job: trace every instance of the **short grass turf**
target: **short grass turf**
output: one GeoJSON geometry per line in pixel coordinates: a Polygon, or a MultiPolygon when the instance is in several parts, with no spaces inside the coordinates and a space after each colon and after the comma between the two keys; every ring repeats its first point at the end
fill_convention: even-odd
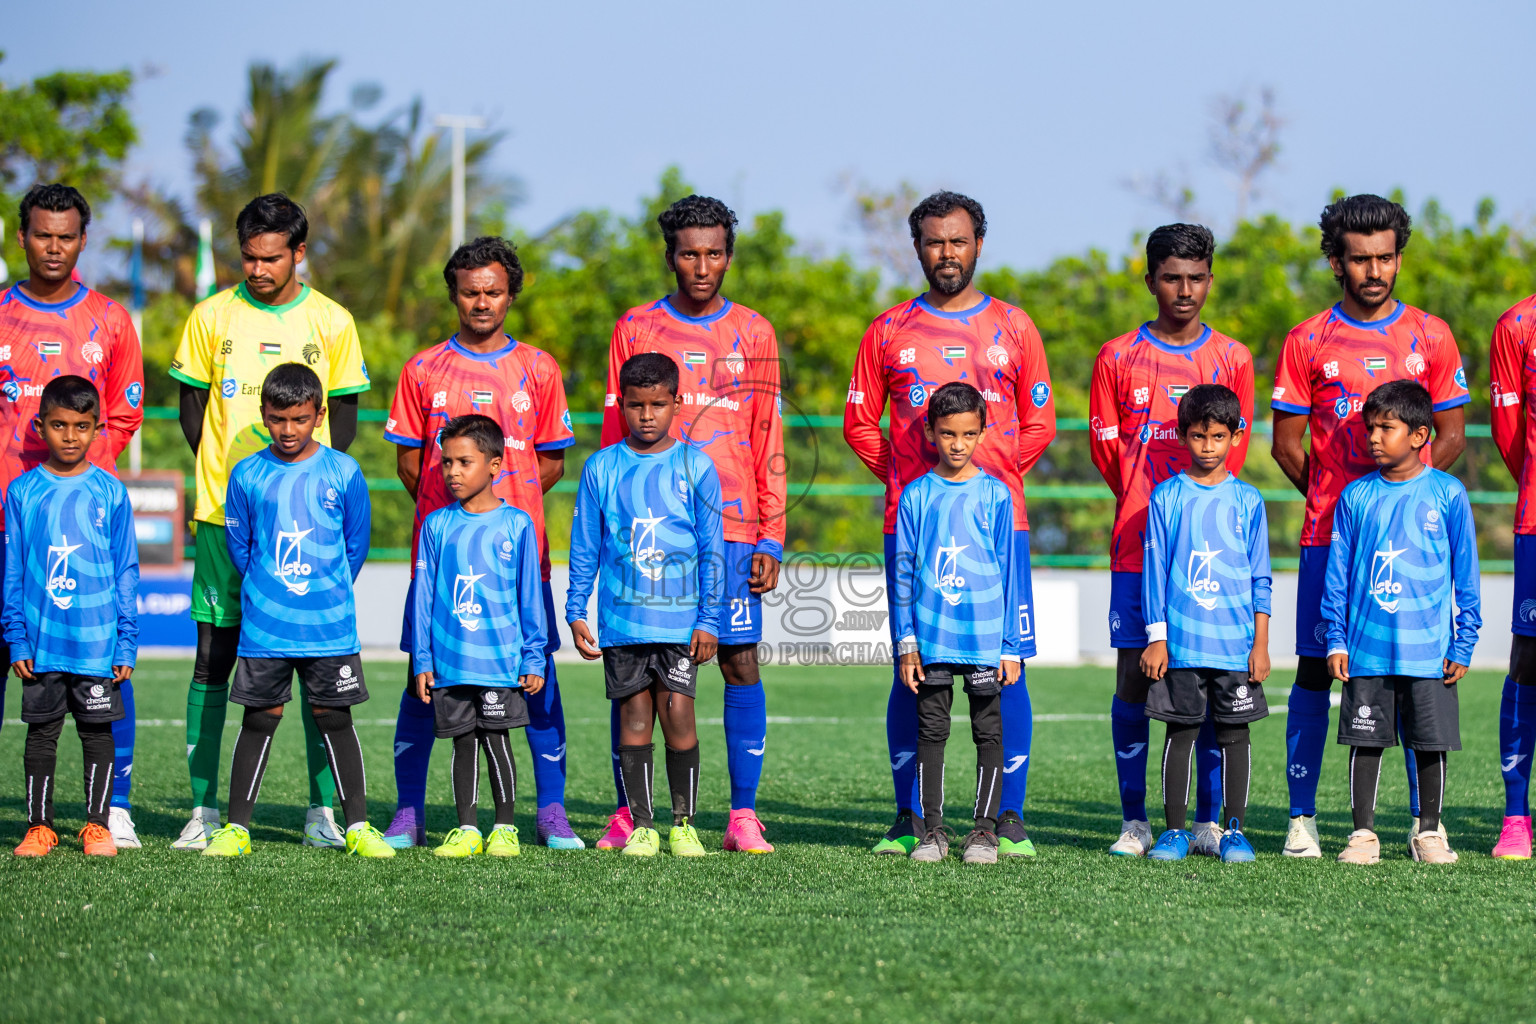
{"type": "MultiPolygon", "coordinates": [[[[1256,865],[1124,861],[1105,854],[1120,825],[1106,715],[1113,681],[1107,669],[1030,671],[1036,721],[1027,820],[1040,857],[978,869],[869,855],[892,812],[882,719],[890,676],[877,668],[779,669],[767,673],[772,725],[759,807],[777,854],[631,862],[614,853],[550,851],[534,847],[528,748],[519,742],[524,853],[517,861],[440,862],[422,849],[379,863],[298,846],[306,801],[299,727],[281,729],[253,828],[254,856],[230,863],[169,850],[188,810],[182,726],[188,662],[146,663],[136,677],[140,725],[134,798],[145,849],[98,861],[79,853],[79,752],[71,729],[61,744],[60,848],[40,863],[0,855],[0,1020],[428,1020],[489,1017],[546,1020],[744,1019],[886,1021],[905,1018],[1032,1020],[1218,1019],[1231,1020],[1530,1019],[1534,865],[1490,860],[1503,808],[1496,749],[1499,676],[1474,673],[1462,685],[1464,751],[1452,757],[1446,822],[1463,861],[1450,869],[1412,864],[1405,851],[1405,788],[1399,755],[1386,758],[1379,824],[1387,854],[1377,868],[1348,868],[1331,862],[1348,829],[1344,755],[1329,745],[1320,800],[1326,860],[1296,863],[1278,856],[1286,822],[1283,715],[1256,725],[1250,834],[1260,854],[1256,865]]],[[[599,670],[561,666],[569,733],[571,820],[594,844],[613,798],[599,670]]],[[[370,665],[373,700],[358,711],[378,825],[392,811],[391,728],[401,664],[370,665]]],[[[718,851],[727,802],[719,685],[706,668],[699,703],[705,759],[699,822],[707,843],[718,851]]],[[[24,830],[17,686],[12,680],[0,745],[0,842],[17,843],[24,830]]],[[[972,790],[968,730],[957,722],[949,770],[957,825],[972,790]]],[[[452,823],[445,755],[433,760],[428,823],[437,840],[452,823]]],[[[224,748],[226,771],[236,719],[232,714],[224,748]]]]}

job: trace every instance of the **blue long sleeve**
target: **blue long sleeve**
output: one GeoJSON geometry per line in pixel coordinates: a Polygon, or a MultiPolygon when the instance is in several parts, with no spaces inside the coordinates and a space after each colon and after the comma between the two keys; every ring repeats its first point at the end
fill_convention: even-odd
{"type": "Polygon", "coordinates": [[[1480,572],[1477,551],[1476,532],[1468,498],[1464,491],[1457,491],[1449,504],[1447,528],[1451,551],[1453,583],[1457,611],[1454,621],[1454,636],[1447,658],[1456,664],[1469,665],[1482,621],[1480,615],[1480,572]]]}
{"type": "MultiPolygon", "coordinates": [[[[1017,577],[1016,573],[1009,571],[1004,574],[1004,610],[1002,655],[1012,657],[1022,657],[1022,642],[1017,577]]],[[[1002,566],[1013,567],[1014,530],[1011,497],[1005,497],[994,509],[992,521],[992,536],[994,552],[997,560],[1002,566]]]]}
{"type": "Polygon", "coordinates": [[[117,640],[112,665],[135,666],[139,630],[137,620],[137,600],[140,571],[132,509],[128,501],[123,500],[112,509],[110,548],[117,573],[115,581],[115,599],[117,618],[117,640]]]}
{"type": "Polygon", "coordinates": [[[524,614],[522,621],[524,632],[521,659],[521,674],[545,675],[547,668],[545,651],[548,640],[548,631],[553,626],[545,621],[545,615],[537,537],[532,529],[523,531],[520,541],[518,584],[518,603],[524,614]]]}
{"type": "Polygon", "coordinates": [[[1252,501],[1248,514],[1250,523],[1248,554],[1252,574],[1251,591],[1254,614],[1271,614],[1272,604],[1272,575],[1266,510],[1263,501],[1259,499],[1252,501]]]}
{"type": "Polygon", "coordinates": [[[705,460],[706,469],[697,474],[692,500],[698,550],[699,598],[695,628],[718,638],[724,582],[725,555],[721,506],[722,498],[718,474],[712,462],[705,460]]]}
{"type": "Polygon", "coordinates": [[[24,563],[23,553],[26,549],[25,520],[13,489],[5,500],[6,528],[5,542],[7,546],[4,579],[3,629],[5,641],[9,645],[11,661],[33,660],[34,648],[28,637],[27,619],[23,593],[24,563]]]}
{"type": "Polygon", "coordinates": [[[352,577],[354,582],[367,558],[370,545],[371,523],[371,499],[368,491],[366,479],[360,469],[350,474],[344,496],[343,525],[346,553],[352,577]]]}
{"type": "Polygon", "coordinates": [[[1348,607],[1355,530],[1349,502],[1342,496],[1335,508],[1332,539],[1325,574],[1324,590],[1321,603],[1321,614],[1326,632],[1326,649],[1328,653],[1347,652],[1348,607]]]}
{"type": "Polygon", "coordinates": [[[225,517],[225,543],[233,566],[243,577],[250,572],[252,525],[250,518],[251,509],[244,483],[245,475],[237,472],[232,474],[226,494],[225,517]]]}
{"type": "Polygon", "coordinates": [[[895,571],[891,576],[895,584],[895,593],[887,595],[894,627],[893,634],[899,642],[916,637],[915,600],[917,582],[917,559],[916,554],[917,534],[912,503],[904,492],[898,508],[895,550],[895,571]]]}
{"type": "Polygon", "coordinates": [[[588,605],[597,579],[603,529],[603,506],[597,491],[597,483],[589,462],[582,472],[573,516],[571,537],[568,556],[568,587],[565,614],[568,623],[586,619],[588,605]]]}
{"type": "Polygon", "coordinates": [[[1168,552],[1169,537],[1166,503],[1155,492],[1148,511],[1142,578],[1142,599],[1144,620],[1147,625],[1149,643],[1167,639],[1167,612],[1168,552]]]}
{"type": "Polygon", "coordinates": [[[430,524],[424,524],[419,537],[417,559],[412,588],[413,613],[412,636],[413,674],[435,673],[431,638],[432,634],[434,591],[439,554],[439,543],[436,529],[430,524]]]}

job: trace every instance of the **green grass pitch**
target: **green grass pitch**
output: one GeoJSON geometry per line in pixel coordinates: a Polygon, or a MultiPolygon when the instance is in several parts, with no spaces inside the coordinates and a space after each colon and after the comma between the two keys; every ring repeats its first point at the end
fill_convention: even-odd
{"type": "MultiPolygon", "coordinates": [[[[1402,841],[1408,825],[1400,756],[1386,758],[1379,823],[1387,858],[1375,869],[1283,860],[1278,854],[1286,822],[1283,715],[1256,725],[1250,833],[1261,856],[1255,865],[1125,863],[1104,853],[1120,824],[1106,720],[1112,673],[1102,669],[1030,671],[1036,721],[1027,818],[1040,858],[982,868],[922,865],[867,854],[892,813],[882,720],[889,677],[882,669],[775,669],[766,674],[772,724],[759,810],[780,852],[762,859],[720,854],[701,861],[624,862],[615,853],[526,851],[512,861],[441,862],[419,849],[383,863],[298,846],[305,804],[299,727],[281,729],[253,827],[254,857],[218,863],[168,849],[188,810],[181,726],[189,662],[146,663],[136,677],[140,725],[134,798],[146,849],[88,862],[71,833],[80,827],[79,749],[69,729],[61,745],[60,849],[40,863],[0,855],[0,1018],[9,1021],[214,1019],[419,1021],[516,1017],[532,1020],[1127,1020],[1517,1020],[1531,1018],[1535,863],[1495,863],[1487,856],[1503,814],[1496,748],[1499,675],[1475,672],[1462,685],[1464,751],[1452,757],[1446,822],[1463,862],[1447,869],[1412,864],[1402,841]]],[[[611,804],[606,705],[597,668],[561,666],[569,733],[571,820],[590,845],[611,804]]],[[[358,711],[378,825],[394,807],[390,753],[401,663],[370,665],[373,700],[358,711]]],[[[700,823],[707,844],[718,851],[727,803],[718,676],[708,667],[701,676],[704,760],[700,823]]],[[[17,843],[24,829],[17,685],[12,680],[0,745],[0,842],[17,843]]],[[[1330,743],[1321,794],[1325,851],[1335,854],[1348,830],[1344,755],[1330,743]]],[[[955,820],[968,808],[972,757],[967,729],[957,722],[949,766],[955,820]]],[[[453,823],[445,755],[433,759],[428,824],[437,839],[453,823]]],[[[518,740],[524,837],[533,833],[527,745],[518,740]]],[[[232,714],[223,752],[226,771],[237,718],[232,714]]]]}

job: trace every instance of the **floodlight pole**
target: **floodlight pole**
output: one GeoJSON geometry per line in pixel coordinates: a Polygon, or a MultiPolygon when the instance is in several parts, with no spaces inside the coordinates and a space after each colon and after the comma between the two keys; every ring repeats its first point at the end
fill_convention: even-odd
{"type": "Polygon", "coordinates": [[[436,127],[452,129],[451,226],[451,249],[456,250],[464,241],[466,218],[465,174],[465,133],[467,129],[480,130],[485,127],[484,118],[471,115],[437,115],[434,120],[436,127]]]}

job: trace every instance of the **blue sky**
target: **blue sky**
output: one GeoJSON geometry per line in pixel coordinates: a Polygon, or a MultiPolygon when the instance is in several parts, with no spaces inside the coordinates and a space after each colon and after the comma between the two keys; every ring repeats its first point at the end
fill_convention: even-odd
{"type": "Polygon", "coordinates": [[[388,107],[421,95],[428,113],[480,113],[507,134],[494,166],[523,180],[527,200],[513,216],[534,231],[585,205],[630,211],[668,163],[678,163],[700,190],[720,195],[743,214],[781,208],[801,242],[827,250],[857,247],[839,177],[965,190],[984,202],[990,221],[987,262],[1030,266],[1093,246],[1121,252],[1133,234],[1167,220],[1163,211],[1125,188],[1126,179],[1184,168],[1218,229],[1232,214],[1235,193],[1206,159],[1210,103],[1217,96],[1273,86],[1285,118],[1284,151],[1256,206],[1310,221],[1332,191],[1406,191],[1412,210],[1432,195],[1463,220],[1481,196],[1493,196],[1503,215],[1527,222],[1536,212],[1536,136],[1525,130],[1536,101],[1519,44],[1536,33],[1536,5],[1515,2],[1355,5],[1299,0],[1272,14],[1249,4],[804,3],[684,5],[639,4],[409,3],[122,4],[87,1],[71,4],[68,21],[41,3],[11,9],[0,77],[10,82],[62,67],[160,69],[137,86],[132,107],[143,134],[131,171],[183,192],[191,179],[183,140],[190,111],[202,105],[220,110],[225,131],[244,97],[246,64],[256,58],[287,64],[302,56],[340,58],[332,104],[340,107],[354,82],[379,82],[388,107]]]}

